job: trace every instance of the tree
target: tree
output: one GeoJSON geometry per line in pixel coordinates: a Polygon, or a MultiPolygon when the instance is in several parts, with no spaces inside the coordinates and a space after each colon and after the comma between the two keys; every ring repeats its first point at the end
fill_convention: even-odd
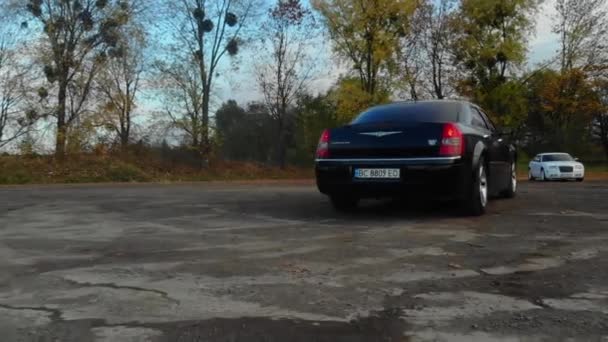
{"type": "Polygon", "coordinates": [[[454,19],[453,15],[455,3],[453,0],[441,0],[437,3],[430,1],[421,6],[423,19],[421,24],[423,28],[422,41],[423,60],[427,61],[424,66],[425,89],[434,97],[438,99],[442,99],[449,95],[454,91],[451,83],[456,70],[452,62],[453,58],[452,43],[455,37],[452,23],[454,19]]]}
{"type": "Polygon", "coordinates": [[[16,30],[10,29],[8,25],[0,28],[0,148],[4,147],[14,141],[27,134],[37,118],[36,112],[32,110],[28,110],[28,102],[30,74],[27,66],[23,65],[20,56],[19,46],[15,40],[16,30]]]}
{"type": "Polygon", "coordinates": [[[598,96],[598,100],[600,104],[598,108],[595,112],[592,124],[592,135],[599,141],[603,148],[606,159],[608,161],[608,78],[602,78],[594,81],[594,85],[598,96]]]}
{"type": "Polygon", "coordinates": [[[267,107],[264,103],[256,102],[248,103],[246,119],[242,124],[243,130],[241,135],[248,144],[240,144],[240,146],[247,146],[248,153],[249,157],[246,159],[265,163],[272,161],[272,153],[276,145],[276,140],[273,135],[275,131],[273,124],[273,119],[267,107]]]}
{"type": "Polygon", "coordinates": [[[130,143],[137,96],[140,90],[140,84],[146,61],[144,51],[146,44],[146,34],[142,27],[133,24],[124,27],[119,41],[115,49],[111,50],[106,62],[100,71],[96,84],[103,99],[101,105],[99,123],[109,130],[115,133],[122,150],[125,151],[130,143]]]}
{"type": "Polygon", "coordinates": [[[456,4],[455,0],[441,0],[437,1],[425,0],[420,2],[410,21],[410,26],[407,32],[400,40],[400,46],[397,52],[396,64],[393,77],[397,81],[400,88],[404,89],[405,97],[414,100],[429,97],[441,99],[452,94],[453,90],[453,80],[456,69],[453,62],[452,44],[455,37],[452,23],[456,4]]]}
{"type": "Polygon", "coordinates": [[[351,121],[356,116],[364,110],[375,104],[379,104],[388,102],[390,98],[390,93],[384,88],[378,89],[375,95],[372,95],[360,87],[359,79],[354,78],[344,78],[339,80],[333,89],[331,89],[330,94],[335,102],[336,106],[336,114],[337,122],[341,124],[345,124],[351,121]]]}
{"type": "Polygon", "coordinates": [[[605,80],[608,74],[608,46],[606,42],[608,38],[608,0],[557,0],[555,5],[558,14],[556,23],[553,27],[553,32],[559,35],[560,48],[558,56],[560,71],[560,82],[549,88],[553,91],[555,99],[559,99],[559,106],[554,106],[555,112],[550,115],[551,120],[557,117],[562,121],[574,117],[574,123],[579,123],[586,126],[571,134],[581,137],[580,131],[591,126],[591,132],[600,142],[606,150],[606,131],[605,80]]]}
{"type": "Polygon", "coordinates": [[[273,8],[269,10],[268,18],[262,26],[263,38],[262,45],[266,52],[257,68],[257,77],[259,86],[270,112],[276,123],[278,144],[276,161],[281,168],[286,168],[287,147],[289,136],[287,132],[287,123],[288,109],[292,106],[298,95],[302,93],[311,77],[314,65],[314,60],[307,52],[313,49],[312,40],[315,36],[316,24],[311,12],[302,5],[299,0],[279,0],[273,8]]]}
{"type": "Polygon", "coordinates": [[[582,69],[573,69],[565,73],[549,70],[538,73],[530,80],[530,91],[529,95],[530,113],[528,125],[533,135],[540,138],[535,143],[540,147],[582,152],[588,145],[584,146],[585,138],[589,136],[589,129],[593,121],[594,114],[605,112],[592,80],[582,69]]]}
{"type": "Polygon", "coordinates": [[[533,26],[530,18],[538,4],[538,0],[463,0],[459,11],[455,17],[454,26],[457,30],[458,35],[455,40],[453,49],[457,61],[464,74],[458,85],[458,90],[460,94],[471,98],[489,111],[492,116],[503,124],[507,122],[515,123],[521,120],[513,120],[512,116],[522,117],[526,113],[516,112],[507,106],[498,105],[492,100],[499,98],[499,94],[517,97],[517,93],[506,93],[510,90],[521,89],[514,85],[505,87],[509,79],[525,60],[527,43],[526,38],[533,26]]]}
{"type": "Polygon", "coordinates": [[[423,36],[426,24],[426,4],[421,2],[415,11],[411,18],[408,31],[399,39],[399,45],[395,52],[395,56],[394,60],[390,61],[388,69],[391,80],[395,88],[401,92],[400,96],[408,99],[417,100],[422,96],[423,78],[425,59],[423,45],[423,36]]]}
{"type": "Polygon", "coordinates": [[[241,108],[234,100],[230,100],[222,105],[217,111],[215,116],[217,129],[217,134],[221,142],[221,154],[223,158],[231,160],[254,161],[265,163],[268,162],[276,144],[273,134],[276,130],[274,127],[274,121],[265,104],[261,103],[250,103],[246,109],[241,108]]]}
{"type": "Polygon", "coordinates": [[[337,126],[338,124],[336,106],[330,91],[327,93],[314,96],[309,94],[303,94],[298,97],[297,104],[297,121],[295,138],[296,142],[295,161],[303,165],[311,165],[314,160],[315,153],[321,133],[325,129],[337,126]]]}
{"type": "Polygon", "coordinates": [[[241,122],[245,120],[246,113],[244,109],[238,105],[238,103],[234,100],[228,100],[217,110],[215,115],[216,129],[217,134],[225,141],[225,137],[231,136],[231,130],[241,122]]]}
{"type": "Polygon", "coordinates": [[[335,52],[342,58],[350,62],[359,80],[361,89],[368,93],[373,99],[379,90],[386,88],[386,84],[382,84],[382,76],[386,74],[399,46],[399,41],[407,32],[409,21],[416,8],[417,1],[411,0],[402,1],[386,0],[314,0],[313,5],[321,14],[334,45],[335,52]]]}
{"type": "Polygon", "coordinates": [[[40,60],[44,63],[44,73],[49,84],[55,85],[56,99],[53,110],[57,121],[55,154],[60,157],[64,156],[69,128],[74,124],[85,109],[92,89],[93,79],[106,58],[106,54],[116,47],[119,37],[119,29],[128,22],[131,14],[131,9],[129,1],[107,0],[77,0],[73,1],[57,0],[27,0],[26,5],[27,11],[44,30],[40,60]]]}
{"type": "Polygon", "coordinates": [[[229,100],[223,104],[215,113],[216,133],[221,144],[220,151],[223,158],[230,159],[243,159],[243,155],[246,155],[247,147],[250,142],[244,139],[242,127],[246,126],[245,122],[247,121],[246,110],[239,106],[237,102],[233,100],[229,100]]]}
{"type": "Polygon", "coordinates": [[[559,35],[560,46],[559,57],[561,70],[565,72],[578,67],[585,69],[592,66],[604,64],[604,71],[608,62],[608,20],[608,0],[556,0],[556,8],[558,15],[557,22],[553,28],[553,32],[559,35]]]}
{"type": "Polygon", "coordinates": [[[244,26],[252,14],[257,4],[257,0],[220,0],[216,1],[196,0],[167,0],[169,17],[168,21],[174,37],[168,62],[161,63],[159,70],[170,78],[180,94],[180,106],[168,111],[173,122],[178,123],[178,127],[184,129],[191,140],[192,147],[199,151],[202,160],[210,151],[210,109],[211,97],[222,59],[227,55],[234,56],[239,52],[244,26]]]}
{"type": "Polygon", "coordinates": [[[207,127],[204,123],[202,106],[203,98],[201,81],[198,62],[191,56],[178,55],[177,50],[175,56],[171,62],[159,61],[155,63],[157,85],[156,89],[163,100],[164,112],[168,118],[170,128],[175,129],[180,133],[183,143],[196,153],[201,168],[205,153],[204,144],[207,127]]]}

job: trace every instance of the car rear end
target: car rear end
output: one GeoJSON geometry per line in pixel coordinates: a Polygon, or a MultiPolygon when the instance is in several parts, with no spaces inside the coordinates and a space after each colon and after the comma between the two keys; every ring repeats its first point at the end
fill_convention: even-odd
{"type": "Polygon", "coordinates": [[[416,102],[375,107],[363,114],[350,125],[326,131],[322,134],[317,153],[316,164],[317,185],[321,192],[330,196],[343,195],[360,197],[409,196],[421,196],[439,198],[460,198],[464,191],[466,175],[471,173],[465,162],[465,147],[466,141],[462,128],[458,123],[462,105],[457,102],[416,102]]]}

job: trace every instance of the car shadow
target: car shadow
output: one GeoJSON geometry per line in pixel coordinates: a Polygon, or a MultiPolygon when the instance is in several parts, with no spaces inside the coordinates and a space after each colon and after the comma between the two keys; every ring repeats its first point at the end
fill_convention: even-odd
{"type": "Polygon", "coordinates": [[[414,218],[418,219],[425,218],[438,218],[463,217],[463,212],[458,202],[450,201],[442,201],[427,199],[413,199],[397,198],[395,199],[373,200],[363,200],[357,208],[350,212],[345,213],[343,212],[337,214],[342,215],[346,215],[355,217],[384,218],[397,218],[401,219],[414,218]]]}
{"type": "Polygon", "coordinates": [[[335,220],[358,221],[366,220],[380,222],[384,220],[423,219],[452,218],[464,216],[458,203],[439,201],[402,198],[396,199],[370,199],[362,200],[356,208],[346,211],[340,211],[333,208],[329,198],[317,193],[291,193],[287,192],[281,194],[279,198],[271,200],[241,203],[235,210],[244,214],[269,216],[286,220],[319,221],[331,221],[335,220]]]}

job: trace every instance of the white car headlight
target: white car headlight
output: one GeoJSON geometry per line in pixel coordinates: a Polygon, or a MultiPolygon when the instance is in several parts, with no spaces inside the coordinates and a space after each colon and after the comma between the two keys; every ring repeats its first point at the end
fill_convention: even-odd
{"type": "Polygon", "coordinates": [[[583,165],[577,165],[576,164],[575,169],[580,170],[582,170],[584,168],[583,165]]]}
{"type": "Polygon", "coordinates": [[[558,169],[558,166],[550,166],[547,168],[552,169],[558,169]]]}

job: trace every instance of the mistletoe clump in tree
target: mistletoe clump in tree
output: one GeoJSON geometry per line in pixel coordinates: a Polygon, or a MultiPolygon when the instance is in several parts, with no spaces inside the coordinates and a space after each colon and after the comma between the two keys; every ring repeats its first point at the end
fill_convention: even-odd
{"type": "Polygon", "coordinates": [[[226,55],[231,56],[237,55],[242,41],[241,37],[244,24],[252,12],[257,2],[256,0],[223,0],[211,2],[203,0],[166,1],[171,17],[168,21],[170,28],[173,32],[174,39],[170,46],[171,53],[156,65],[161,75],[163,87],[166,88],[166,112],[174,127],[183,133],[189,146],[199,154],[202,167],[204,160],[210,152],[210,102],[215,81],[220,75],[221,62],[226,55]]]}
{"type": "Polygon", "coordinates": [[[52,105],[52,115],[56,117],[56,155],[60,157],[64,156],[69,131],[86,108],[90,96],[95,75],[105,61],[108,53],[113,54],[119,40],[120,28],[129,22],[131,15],[131,5],[130,1],[96,0],[28,0],[25,6],[32,18],[43,30],[43,47],[40,51],[43,68],[48,84],[42,93],[49,94],[47,99],[52,105]]]}

